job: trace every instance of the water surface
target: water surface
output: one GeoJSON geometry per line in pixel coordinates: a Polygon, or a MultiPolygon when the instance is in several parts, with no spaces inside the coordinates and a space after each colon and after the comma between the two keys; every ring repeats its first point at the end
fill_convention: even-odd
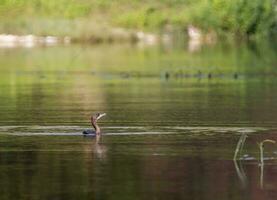
{"type": "Polygon", "coordinates": [[[217,199],[224,200],[267,199],[276,199],[277,161],[276,145],[265,144],[265,163],[262,168],[259,164],[259,149],[257,144],[265,139],[277,139],[277,107],[276,50],[271,47],[258,44],[236,45],[219,44],[214,46],[193,48],[164,46],[146,47],[128,45],[96,46],[60,46],[47,48],[19,49],[0,49],[0,199],[217,199]],[[89,128],[90,113],[100,111],[108,114],[99,122],[104,134],[98,139],[81,136],[82,129],[89,128]],[[240,158],[236,163],[232,160],[237,143],[242,133],[249,135],[240,158]]]}

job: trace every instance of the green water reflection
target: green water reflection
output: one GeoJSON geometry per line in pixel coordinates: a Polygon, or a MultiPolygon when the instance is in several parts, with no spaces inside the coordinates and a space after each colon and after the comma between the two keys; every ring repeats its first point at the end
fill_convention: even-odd
{"type": "Polygon", "coordinates": [[[189,49],[159,46],[146,48],[139,46],[123,45],[101,46],[65,46],[25,49],[0,49],[0,199],[7,199],[235,199],[276,199],[276,150],[274,146],[267,148],[266,157],[274,158],[266,161],[264,173],[264,189],[259,188],[260,172],[257,159],[259,154],[256,143],[266,138],[276,139],[277,110],[276,49],[262,44],[234,45],[219,44],[214,46],[189,49]],[[247,183],[241,183],[232,159],[237,140],[241,132],[250,132],[245,151],[255,159],[242,163],[247,179],[247,183]],[[109,115],[100,123],[105,133],[98,143],[93,138],[84,138],[80,135],[83,129],[88,127],[90,113],[102,110],[109,115]]]}

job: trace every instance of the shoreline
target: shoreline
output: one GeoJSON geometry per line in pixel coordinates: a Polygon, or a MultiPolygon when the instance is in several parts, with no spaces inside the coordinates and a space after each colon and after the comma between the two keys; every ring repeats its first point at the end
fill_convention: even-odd
{"type": "Polygon", "coordinates": [[[21,35],[13,34],[0,33],[0,48],[17,48],[15,47],[32,48],[38,46],[53,46],[63,44],[63,45],[74,44],[78,43],[81,44],[87,44],[110,43],[117,43],[121,42],[122,43],[126,42],[131,43],[141,43],[145,45],[152,45],[157,44],[160,40],[160,35],[152,33],[147,33],[140,31],[133,31],[127,30],[120,28],[114,28],[107,33],[103,32],[103,34],[95,35],[90,35],[85,37],[63,36],[58,36],[52,35],[42,36],[34,34],[25,34],[21,35]]]}
{"type": "Polygon", "coordinates": [[[192,49],[203,44],[212,44],[216,43],[217,39],[217,35],[214,33],[204,33],[198,28],[191,25],[187,29],[186,31],[179,32],[178,35],[173,30],[167,31],[160,33],[152,33],[121,28],[112,28],[106,31],[102,30],[99,34],[89,34],[85,36],[81,37],[71,36],[62,36],[48,35],[44,36],[33,34],[23,34],[23,35],[0,33],[0,48],[17,48],[15,47],[31,48],[37,46],[51,46],[63,44],[63,45],[74,44],[102,44],[109,43],[107,44],[118,43],[131,43],[140,44],[148,46],[159,44],[163,44],[165,45],[172,44],[174,40],[178,39],[177,37],[181,37],[182,39],[186,39],[192,49]]]}

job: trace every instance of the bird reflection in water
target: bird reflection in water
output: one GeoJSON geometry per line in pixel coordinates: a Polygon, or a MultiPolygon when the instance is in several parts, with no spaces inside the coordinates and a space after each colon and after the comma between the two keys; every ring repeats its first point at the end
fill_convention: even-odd
{"type": "Polygon", "coordinates": [[[105,145],[101,144],[100,139],[101,139],[101,135],[96,135],[95,140],[95,142],[93,148],[93,152],[96,157],[97,158],[101,160],[105,160],[106,156],[107,149],[105,145]]]}

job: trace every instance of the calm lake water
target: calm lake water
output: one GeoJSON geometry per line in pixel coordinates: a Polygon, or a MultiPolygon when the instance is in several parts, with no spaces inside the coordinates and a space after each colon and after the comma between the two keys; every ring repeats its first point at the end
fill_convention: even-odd
{"type": "Polygon", "coordinates": [[[204,199],[233,200],[272,200],[277,198],[277,150],[275,144],[265,143],[264,165],[260,165],[258,143],[266,139],[277,140],[277,59],[275,46],[256,43],[235,45],[221,44],[210,46],[159,46],[147,47],[130,45],[68,46],[4,49],[0,49],[0,200],[21,199],[119,199],[189,199],[200,200],[204,199]],[[106,112],[107,116],[99,122],[103,135],[98,139],[81,136],[82,131],[90,127],[89,120],[91,113],[106,112]],[[238,140],[244,132],[248,136],[239,161],[234,162],[233,157],[238,140]]]}

